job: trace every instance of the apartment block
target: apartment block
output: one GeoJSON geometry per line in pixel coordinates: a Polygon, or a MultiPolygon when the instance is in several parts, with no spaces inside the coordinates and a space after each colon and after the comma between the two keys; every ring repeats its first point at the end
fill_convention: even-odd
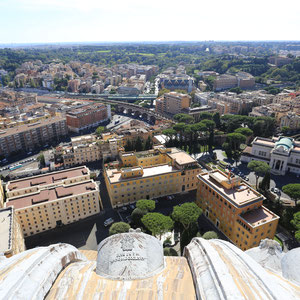
{"type": "Polygon", "coordinates": [[[24,240],[23,233],[20,225],[18,220],[12,207],[0,209],[0,217],[1,221],[0,232],[0,253],[4,254],[7,258],[26,250],[24,240]]]}
{"type": "Polygon", "coordinates": [[[111,112],[110,105],[106,105],[99,103],[91,103],[93,104],[85,105],[81,106],[70,111],[66,115],[67,125],[70,131],[76,132],[93,127],[95,127],[111,118],[111,112]]]}
{"type": "Polygon", "coordinates": [[[102,208],[98,185],[94,181],[90,179],[90,170],[84,166],[42,175],[11,181],[6,184],[7,198],[6,207],[14,207],[16,215],[20,223],[25,237],[29,236],[61,226],[72,223],[98,213],[102,208]]]}
{"type": "Polygon", "coordinates": [[[221,91],[219,90],[229,89],[237,86],[237,80],[236,76],[231,75],[227,74],[223,74],[219,76],[214,80],[214,82],[213,87],[215,91],[221,91]]]}
{"type": "Polygon", "coordinates": [[[197,198],[196,202],[198,206],[202,208],[204,215],[221,231],[226,235],[229,240],[242,250],[246,250],[253,247],[257,247],[262,239],[268,238],[273,239],[275,235],[279,219],[278,216],[263,206],[264,197],[259,193],[244,182],[237,176],[232,177],[230,173],[226,174],[217,169],[213,171],[204,173],[198,175],[198,179],[197,198]]]}
{"type": "Polygon", "coordinates": [[[66,123],[66,119],[61,117],[55,117],[48,119],[42,120],[38,122],[19,126],[18,127],[10,128],[4,130],[0,130],[0,155],[8,156],[12,153],[23,151],[30,151],[37,147],[45,146],[45,144],[53,142],[54,140],[59,141],[63,137],[67,135],[68,131],[66,123]]]}
{"type": "Polygon", "coordinates": [[[120,149],[123,145],[123,139],[118,137],[106,139],[106,140],[98,138],[94,135],[86,135],[77,137],[71,139],[72,144],[71,146],[63,147],[61,153],[58,147],[57,155],[61,155],[63,160],[64,166],[68,167],[85,164],[86,163],[98,161],[102,159],[113,158],[117,156],[120,149]]]}
{"type": "Polygon", "coordinates": [[[166,148],[162,146],[157,146],[151,150],[140,152],[126,152],[120,153],[120,161],[116,161],[105,165],[104,175],[106,184],[110,198],[113,207],[119,207],[136,201],[142,199],[150,199],[196,189],[197,175],[202,171],[197,161],[185,152],[175,148],[166,148]]]}
{"type": "Polygon", "coordinates": [[[163,114],[165,113],[174,115],[180,113],[185,109],[189,109],[191,102],[191,98],[189,95],[175,92],[171,92],[169,93],[165,93],[163,97],[164,98],[158,99],[156,101],[156,112],[163,114]]]}

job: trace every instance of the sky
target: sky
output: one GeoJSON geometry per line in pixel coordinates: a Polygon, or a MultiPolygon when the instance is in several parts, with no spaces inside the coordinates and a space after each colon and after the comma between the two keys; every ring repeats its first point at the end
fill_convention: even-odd
{"type": "Polygon", "coordinates": [[[0,0],[0,43],[52,43],[75,42],[114,42],[137,41],[188,41],[223,40],[300,40],[300,0],[247,0],[144,0],[0,0]]]}

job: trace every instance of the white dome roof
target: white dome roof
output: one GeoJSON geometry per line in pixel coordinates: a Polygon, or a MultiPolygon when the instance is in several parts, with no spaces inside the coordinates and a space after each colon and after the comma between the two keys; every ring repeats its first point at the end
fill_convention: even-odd
{"type": "Polygon", "coordinates": [[[96,273],[101,276],[112,279],[121,279],[125,280],[140,279],[153,276],[155,274],[163,270],[164,266],[164,261],[163,248],[161,242],[154,237],[134,230],[133,232],[117,234],[107,238],[100,243],[98,247],[98,252],[96,273]]]}
{"type": "Polygon", "coordinates": [[[300,285],[300,248],[295,248],[286,253],[283,258],[281,262],[282,272],[283,276],[288,279],[295,282],[300,285]]]}
{"type": "Polygon", "coordinates": [[[259,247],[252,248],[246,251],[245,253],[246,253],[262,266],[265,268],[267,268],[275,271],[281,273],[281,259],[283,258],[284,254],[282,251],[280,244],[274,240],[269,239],[265,239],[260,242],[260,243],[259,247]]]}

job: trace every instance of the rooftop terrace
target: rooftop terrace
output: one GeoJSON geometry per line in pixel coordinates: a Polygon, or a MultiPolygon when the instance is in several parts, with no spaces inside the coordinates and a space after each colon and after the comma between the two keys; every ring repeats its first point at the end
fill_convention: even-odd
{"type": "Polygon", "coordinates": [[[227,175],[218,170],[209,173],[203,173],[198,175],[198,178],[207,183],[209,186],[222,195],[228,200],[238,206],[244,205],[253,201],[263,196],[262,195],[243,182],[231,188],[227,188],[219,182],[227,180],[227,175]],[[209,175],[212,173],[214,176],[209,175]],[[218,180],[214,179],[217,178],[218,180]]]}
{"type": "MultiPolygon", "coordinates": [[[[173,172],[178,172],[179,170],[167,164],[157,166],[149,167],[144,167],[143,170],[143,175],[136,177],[129,178],[131,179],[134,178],[134,179],[138,178],[140,179],[149,177],[153,176],[162,175],[173,172]]],[[[121,171],[120,171],[116,169],[111,169],[106,171],[109,179],[111,183],[116,183],[128,180],[128,179],[123,179],[121,176],[121,171]]]]}
{"type": "Polygon", "coordinates": [[[274,218],[279,218],[279,217],[267,209],[263,206],[260,207],[254,210],[249,211],[241,215],[242,218],[253,227],[260,225],[273,219],[274,218]]]}

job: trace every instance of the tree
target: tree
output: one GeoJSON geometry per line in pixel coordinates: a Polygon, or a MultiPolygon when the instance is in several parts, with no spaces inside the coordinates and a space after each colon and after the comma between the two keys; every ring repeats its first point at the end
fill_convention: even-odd
{"type": "Polygon", "coordinates": [[[238,133],[243,135],[247,137],[249,137],[253,135],[253,131],[249,128],[247,127],[241,127],[237,129],[233,132],[236,133],[238,133]]]}
{"type": "Polygon", "coordinates": [[[290,184],[283,186],[282,191],[292,198],[295,202],[295,205],[297,205],[297,201],[300,200],[300,184],[298,183],[294,184],[290,184]]]}
{"type": "Polygon", "coordinates": [[[164,256],[178,256],[178,254],[176,250],[172,248],[164,248],[164,256]]]}
{"type": "Polygon", "coordinates": [[[45,167],[45,158],[43,153],[40,153],[38,157],[37,158],[38,163],[39,162],[42,167],[45,167]]]}
{"type": "Polygon", "coordinates": [[[270,167],[266,162],[253,160],[252,161],[248,163],[247,167],[251,170],[255,172],[256,182],[256,188],[257,190],[257,186],[259,177],[263,176],[268,172],[270,172],[270,167]]]}
{"type": "Polygon", "coordinates": [[[180,145],[182,145],[183,135],[184,129],[185,127],[185,123],[178,123],[174,125],[173,128],[178,134],[179,132],[180,140],[180,145]]]}
{"type": "Polygon", "coordinates": [[[203,238],[207,240],[213,239],[217,239],[218,237],[217,233],[213,231],[208,231],[204,233],[202,237],[203,238]]]}
{"type": "Polygon", "coordinates": [[[98,129],[95,130],[95,133],[99,136],[103,135],[101,134],[105,132],[105,127],[104,126],[100,126],[96,128],[98,129]]]}
{"type": "Polygon", "coordinates": [[[231,147],[229,143],[228,142],[224,142],[222,145],[222,149],[225,151],[227,158],[231,159],[233,155],[231,147]]]}
{"type": "Polygon", "coordinates": [[[217,112],[213,114],[213,121],[215,122],[216,128],[217,128],[219,129],[221,125],[220,114],[221,113],[217,112]]]}
{"type": "Polygon", "coordinates": [[[300,211],[296,213],[293,216],[293,220],[291,220],[291,224],[293,225],[296,230],[295,234],[295,238],[300,242],[300,211]]]}
{"type": "Polygon", "coordinates": [[[135,150],[138,152],[143,150],[143,142],[140,136],[138,136],[135,142],[134,149],[135,150]]]}
{"type": "Polygon", "coordinates": [[[180,114],[176,114],[174,117],[175,120],[179,122],[183,122],[184,123],[189,124],[194,122],[194,118],[190,115],[182,113],[178,113],[180,114]]]}
{"type": "Polygon", "coordinates": [[[153,236],[159,236],[161,239],[161,235],[172,230],[173,228],[174,223],[172,219],[168,216],[166,216],[160,213],[147,213],[147,214],[143,216],[141,220],[145,227],[151,232],[153,236]]]}
{"type": "Polygon", "coordinates": [[[230,144],[232,151],[239,151],[240,149],[240,145],[246,142],[246,138],[243,134],[237,133],[233,132],[235,133],[231,133],[227,134],[227,142],[230,144]]]}
{"type": "Polygon", "coordinates": [[[144,150],[147,150],[152,149],[153,144],[150,137],[149,135],[145,143],[144,150]]]}
{"type": "Polygon", "coordinates": [[[175,206],[173,209],[172,215],[171,215],[173,219],[174,220],[181,223],[186,231],[187,230],[189,229],[191,224],[196,222],[201,214],[202,214],[202,209],[192,202],[188,202],[186,203],[185,203],[180,206],[175,206]]]}
{"type": "Polygon", "coordinates": [[[267,172],[264,177],[261,183],[261,189],[266,191],[269,190],[270,186],[270,181],[271,177],[270,172],[267,172]]]}
{"type": "Polygon", "coordinates": [[[140,199],[142,200],[138,200],[136,204],[136,207],[144,211],[153,211],[155,208],[155,201],[153,200],[148,200],[140,199]]]}
{"type": "Polygon", "coordinates": [[[163,88],[165,89],[161,89],[158,93],[158,97],[161,97],[163,94],[171,92],[170,91],[170,90],[163,88]]]}
{"type": "Polygon", "coordinates": [[[110,228],[109,229],[109,235],[113,235],[115,234],[128,232],[131,227],[130,226],[130,225],[124,222],[119,222],[112,224],[110,228]]]}
{"type": "Polygon", "coordinates": [[[168,144],[170,143],[171,146],[173,146],[173,142],[175,138],[176,140],[176,130],[172,129],[173,128],[170,128],[163,130],[163,132],[161,132],[169,138],[168,144]]]}
{"type": "Polygon", "coordinates": [[[233,92],[237,94],[239,94],[243,93],[243,90],[239,87],[234,87],[236,88],[232,88],[228,91],[231,92],[233,92]]]}
{"type": "Polygon", "coordinates": [[[141,226],[143,225],[141,221],[142,217],[147,214],[147,211],[142,210],[138,208],[136,208],[132,211],[131,216],[132,220],[135,224],[137,226],[141,226]]]}

